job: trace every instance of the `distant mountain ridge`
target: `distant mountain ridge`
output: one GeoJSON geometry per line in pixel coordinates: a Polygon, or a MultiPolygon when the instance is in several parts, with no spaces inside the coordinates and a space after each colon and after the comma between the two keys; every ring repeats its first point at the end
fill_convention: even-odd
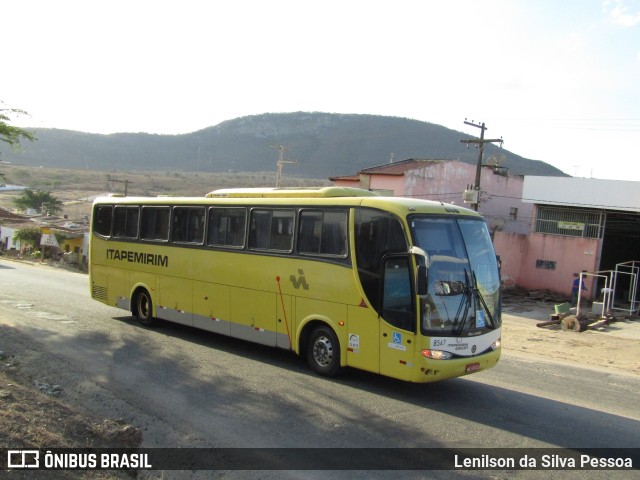
{"type": "MultiPolygon", "coordinates": [[[[285,146],[285,160],[298,161],[296,165],[287,165],[284,171],[289,176],[316,178],[354,174],[366,168],[408,158],[451,159],[477,164],[478,151],[459,142],[472,136],[431,123],[404,118],[370,115],[297,112],[276,114],[270,113],[237,118],[189,134],[165,135],[138,133],[95,134],[55,129],[35,129],[37,141],[24,143],[22,153],[0,150],[2,161],[36,166],[106,170],[236,171],[241,172],[275,171],[279,153],[277,146],[285,146]]],[[[485,161],[493,155],[501,153],[507,156],[503,165],[512,174],[567,176],[562,171],[542,161],[527,159],[488,143],[483,151],[485,161]]]]}

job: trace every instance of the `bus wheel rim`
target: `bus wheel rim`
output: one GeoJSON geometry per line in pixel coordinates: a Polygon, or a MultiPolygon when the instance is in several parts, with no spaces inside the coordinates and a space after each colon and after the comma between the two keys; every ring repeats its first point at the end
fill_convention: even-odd
{"type": "Polygon", "coordinates": [[[316,340],[313,347],[313,357],[317,364],[323,367],[326,367],[330,365],[333,359],[333,346],[331,342],[328,338],[324,336],[319,336],[316,340]]]}
{"type": "Polygon", "coordinates": [[[140,299],[139,304],[139,313],[140,317],[145,318],[147,318],[149,314],[149,302],[147,296],[143,294],[140,299]]]}

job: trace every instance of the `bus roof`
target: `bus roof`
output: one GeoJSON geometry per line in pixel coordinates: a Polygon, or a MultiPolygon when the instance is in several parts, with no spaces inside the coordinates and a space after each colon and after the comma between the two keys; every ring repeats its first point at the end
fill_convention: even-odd
{"type": "Polygon", "coordinates": [[[293,205],[306,206],[338,206],[351,207],[358,206],[381,209],[403,216],[412,213],[433,213],[480,217],[480,214],[463,206],[443,203],[439,201],[407,197],[384,197],[370,191],[356,188],[344,187],[322,187],[320,188],[245,188],[216,190],[204,196],[196,197],[169,196],[149,197],[129,197],[119,196],[99,197],[95,199],[94,203],[106,203],[118,205],[125,205],[129,204],[166,206],[171,205],[241,205],[252,206],[256,205],[289,206],[293,205]]]}
{"type": "Polygon", "coordinates": [[[375,193],[364,189],[349,187],[320,187],[302,188],[298,187],[288,188],[277,188],[231,188],[214,190],[206,195],[207,198],[219,197],[234,198],[325,198],[348,197],[362,197],[379,196],[375,193]]]}

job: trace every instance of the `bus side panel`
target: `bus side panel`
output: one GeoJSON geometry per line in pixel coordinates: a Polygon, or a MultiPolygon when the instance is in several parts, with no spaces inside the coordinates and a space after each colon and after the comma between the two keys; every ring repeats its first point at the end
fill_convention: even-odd
{"type": "Polygon", "coordinates": [[[107,267],[108,283],[108,291],[109,305],[121,308],[130,311],[129,271],[121,268],[107,267]]]}
{"type": "Polygon", "coordinates": [[[403,380],[411,380],[416,368],[414,364],[414,357],[416,338],[415,333],[400,329],[389,324],[381,319],[380,336],[380,373],[395,378],[403,380]]]}
{"type": "Polygon", "coordinates": [[[231,317],[230,334],[234,337],[270,346],[276,346],[276,293],[252,289],[238,288],[230,288],[231,317]]]}
{"type": "Polygon", "coordinates": [[[292,323],[293,319],[292,313],[292,297],[289,295],[277,295],[277,300],[276,311],[277,321],[276,330],[277,334],[276,341],[276,346],[286,349],[290,349],[292,344],[292,340],[291,336],[294,332],[292,323]]]}
{"type": "Polygon", "coordinates": [[[181,324],[192,325],[192,281],[187,279],[165,276],[158,276],[157,284],[158,290],[158,303],[156,306],[156,315],[158,318],[181,324]]]}
{"type": "Polygon", "coordinates": [[[91,295],[93,299],[109,305],[108,272],[107,267],[96,265],[91,265],[91,295]]]}
{"type": "Polygon", "coordinates": [[[348,307],[348,326],[347,365],[369,371],[379,373],[379,328],[380,322],[375,311],[371,307],[355,306],[352,305],[348,307]]]}
{"type": "Polygon", "coordinates": [[[194,281],[193,284],[193,326],[205,330],[226,335],[230,335],[230,323],[231,315],[229,303],[230,293],[230,288],[225,285],[221,285],[205,282],[194,281]]]}

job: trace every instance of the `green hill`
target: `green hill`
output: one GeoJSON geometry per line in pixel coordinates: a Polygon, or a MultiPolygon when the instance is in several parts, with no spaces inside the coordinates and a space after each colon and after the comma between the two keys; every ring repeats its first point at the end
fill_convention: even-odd
{"type": "MultiPolygon", "coordinates": [[[[397,160],[412,158],[439,159],[456,159],[473,164],[477,162],[478,150],[464,146],[459,140],[472,138],[467,134],[429,123],[405,118],[365,115],[296,112],[296,113],[254,115],[226,121],[205,129],[184,135],[158,135],[143,133],[121,133],[105,135],[54,129],[35,129],[37,141],[23,143],[24,152],[16,153],[3,146],[0,152],[2,161],[33,166],[106,170],[172,170],[217,172],[222,171],[250,172],[275,171],[279,151],[273,146],[282,145],[286,146],[285,159],[296,160],[299,164],[286,166],[286,175],[317,178],[353,174],[363,169],[389,162],[390,158],[397,160]]],[[[541,161],[527,159],[489,144],[485,148],[485,159],[496,153],[506,154],[506,161],[502,164],[513,174],[549,175],[564,176],[563,172],[541,161]]]]}

